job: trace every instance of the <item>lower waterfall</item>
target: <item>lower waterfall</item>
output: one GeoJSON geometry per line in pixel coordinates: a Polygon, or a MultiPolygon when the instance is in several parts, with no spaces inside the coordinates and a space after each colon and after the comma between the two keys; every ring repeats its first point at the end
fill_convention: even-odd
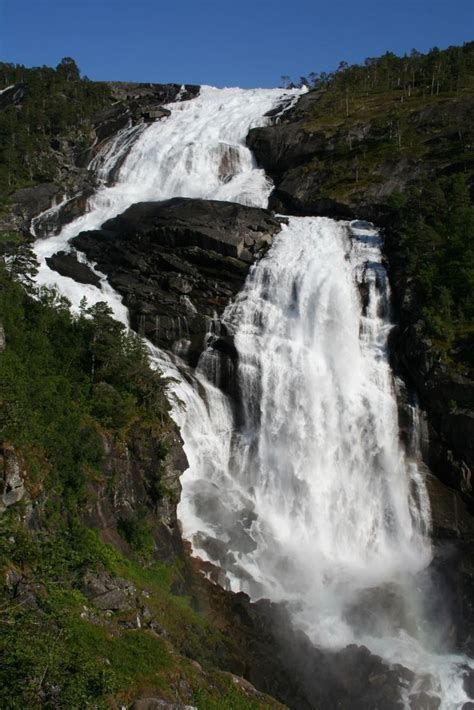
{"type": "Polygon", "coordinates": [[[233,337],[239,356],[235,379],[236,396],[229,398],[218,389],[220,357],[212,348],[213,332],[192,378],[179,376],[171,362],[162,365],[174,379],[174,415],[183,435],[189,468],[182,478],[183,492],[178,511],[185,537],[193,542],[194,553],[223,569],[229,589],[288,603],[293,619],[317,645],[337,649],[351,643],[364,644],[390,662],[407,665],[418,677],[406,696],[420,685],[442,701],[441,708],[461,708],[466,699],[459,667],[467,659],[442,654],[443,641],[425,610],[425,594],[430,591],[426,570],[431,558],[429,501],[415,455],[410,458],[401,446],[393,378],[388,361],[387,342],[391,327],[389,283],[381,258],[381,238],[371,225],[339,223],[326,218],[290,218],[267,256],[254,267],[243,290],[225,312],[220,322],[233,337]]]}
{"type": "MultiPolygon", "coordinates": [[[[309,217],[290,217],[265,257],[252,268],[243,291],[213,325],[196,371],[191,371],[176,357],[150,348],[155,362],[170,378],[170,397],[190,466],[182,478],[183,491],[179,511],[184,537],[192,542],[194,553],[220,567],[222,583],[232,590],[287,603],[292,617],[317,645],[336,649],[351,643],[363,644],[389,662],[403,664],[417,673],[413,687],[406,689],[406,707],[410,707],[409,692],[420,689],[441,699],[442,710],[460,709],[467,698],[462,686],[462,665],[472,661],[443,653],[443,637],[425,602],[431,593],[428,568],[431,558],[429,503],[416,453],[406,453],[400,441],[395,390],[387,353],[390,318],[390,291],[381,256],[381,238],[370,225],[309,217]],[[238,354],[237,364],[225,361],[211,346],[219,328],[232,335],[238,354]],[[233,384],[227,395],[216,384],[225,379],[233,384]]],[[[56,285],[77,309],[84,294],[90,303],[107,299],[117,318],[128,324],[126,308],[103,276],[102,289],[81,285],[48,269],[46,260],[83,229],[94,229],[135,202],[181,196],[235,201],[264,207],[273,186],[244,143],[249,128],[269,122],[265,115],[283,102],[295,101],[300,91],[218,89],[204,87],[196,99],[170,105],[171,117],[145,128],[129,129],[92,162],[90,167],[105,184],[115,167],[115,185],[102,185],[88,203],[88,211],[57,234],[36,242],[35,249],[40,261],[39,284],[56,285]]]]}

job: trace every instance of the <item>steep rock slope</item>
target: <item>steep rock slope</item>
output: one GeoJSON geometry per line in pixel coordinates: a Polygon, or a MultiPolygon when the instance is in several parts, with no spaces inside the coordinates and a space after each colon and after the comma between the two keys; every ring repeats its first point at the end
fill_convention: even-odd
{"type": "MultiPolygon", "coordinates": [[[[181,198],[175,198],[163,202],[134,204],[119,216],[104,223],[101,229],[82,233],[72,240],[73,247],[83,252],[107,275],[110,283],[123,297],[130,314],[132,327],[168,352],[177,349],[192,365],[196,363],[214,316],[221,313],[230,300],[242,287],[251,263],[265,252],[282,225],[269,211],[233,203],[181,198]]],[[[80,281],[84,275],[84,265],[74,261],[73,257],[60,254],[49,260],[51,267],[80,281]]],[[[225,349],[224,338],[219,342],[225,349]]]]}

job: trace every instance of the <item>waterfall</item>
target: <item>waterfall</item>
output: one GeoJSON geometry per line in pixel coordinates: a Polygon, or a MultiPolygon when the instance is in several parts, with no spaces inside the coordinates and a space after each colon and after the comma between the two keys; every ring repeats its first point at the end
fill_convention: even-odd
{"type": "MultiPolygon", "coordinates": [[[[400,441],[394,385],[386,351],[390,327],[390,289],[381,256],[381,237],[371,225],[308,217],[290,217],[265,258],[253,266],[243,290],[225,311],[221,321],[233,336],[238,355],[234,397],[228,397],[218,388],[220,360],[212,348],[205,349],[194,373],[176,358],[149,346],[158,367],[173,378],[169,389],[175,418],[181,430],[190,469],[182,477],[183,492],[178,511],[185,537],[191,540],[195,553],[221,567],[228,588],[286,603],[295,622],[319,645],[336,649],[351,643],[363,643],[390,662],[404,664],[414,671],[428,692],[440,697],[443,709],[460,708],[465,701],[460,666],[466,659],[445,654],[437,647],[424,603],[431,552],[429,503],[414,451],[406,452],[400,441]]],[[[266,124],[265,114],[279,105],[293,102],[299,91],[219,89],[204,86],[196,99],[167,105],[171,117],[134,133],[131,149],[127,132],[116,144],[127,145],[127,156],[116,171],[116,184],[105,184],[115,165],[109,144],[94,165],[104,183],[88,202],[88,211],[56,235],[35,244],[40,263],[39,283],[58,286],[76,307],[84,294],[90,302],[107,299],[117,316],[127,323],[126,309],[103,277],[101,290],[77,284],[49,270],[44,258],[68,246],[68,240],[83,229],[94,229],[135,202],[181,196],[228,200],[264,207],[273,186],[244,144],[249,128],[266,124]]]]}

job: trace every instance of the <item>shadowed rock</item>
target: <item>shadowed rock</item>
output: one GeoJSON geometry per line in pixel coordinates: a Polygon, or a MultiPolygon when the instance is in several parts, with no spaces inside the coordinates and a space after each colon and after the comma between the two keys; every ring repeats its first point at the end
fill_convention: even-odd
{"type": "Polygon", "coordinates": [[[92,269],[86,264],[79,262],[74,254],[68,254],[62,251],[55,254],[51,257],[45,258],[49,267],[61,275],[71,278],[79,283],[92,285],[100,288],[100,277],[92,271],[92,269]]]}
{"type": "MultiPolygon", "coordinates": [[[[162,202],[139,203],[132,206],[119,216],[104,223],[101,229],[82,233],[72,240],[74,247],[88,255],[107,276],[110,283],[123,297],[124,303],[129,309],[132,327],[162,348],[180,353],[193,366],[203,349],[214,318],[222,313],[229,301],[242,287],[251,264],[263,254],[271,243],[273,235],[281,229],[281,222],[267,210],[232,203],[197,199],[176,198],[162,202]]],[[[225,333],[220,338],[213,334],[211,338],[223,360],[231,362],[236,353],[225,333]]],[[[231,368],[224,364],[221,372],[230,372],[231,368]]]]}

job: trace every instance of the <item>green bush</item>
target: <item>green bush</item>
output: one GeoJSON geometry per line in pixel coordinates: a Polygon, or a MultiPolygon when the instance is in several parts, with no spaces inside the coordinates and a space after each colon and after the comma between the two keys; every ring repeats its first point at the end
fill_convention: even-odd
{"type": "Polygon", "coordinates": [[[119,531],[122,536],[130,546],[133,551],[147,559],[151,558],[154,548],[154,541],[150,524],[144,515],[137,512],[130,517],[120,519],[117,526],[119,531]]]}

